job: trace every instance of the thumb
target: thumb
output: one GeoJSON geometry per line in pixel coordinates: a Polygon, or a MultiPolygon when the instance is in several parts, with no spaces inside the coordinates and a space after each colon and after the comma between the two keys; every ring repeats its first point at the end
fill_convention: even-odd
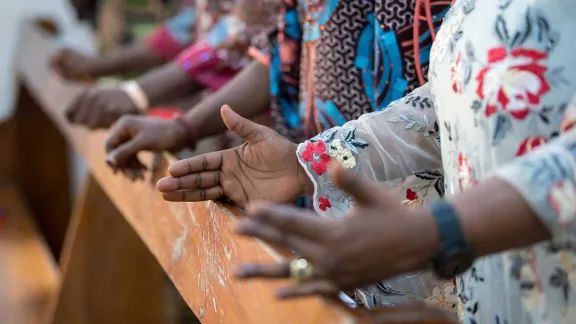
{"type": "Polygon", "coordinates": [[[262,132],[268,128],[253,122],[241,116],[235,112],[228,106],[224,105],[221,109],[221,114],[222,118],[228,129],[229,129],[237,135],[249,142],[254,142],[262,138],[262,132]]]}
{"type": "Polygon", "coordinates": [[[350,171],[346,170],[338,163],[333,163],[330,168],[331,177],[332,177],[336,185],[344,191],[352,196],[357,200],[359,204],[366,205],[374,205],[378,203],[382,203],[390,198],[390,194],[385,190],[373,183],[359,179],[353,175],[350,171]]]}

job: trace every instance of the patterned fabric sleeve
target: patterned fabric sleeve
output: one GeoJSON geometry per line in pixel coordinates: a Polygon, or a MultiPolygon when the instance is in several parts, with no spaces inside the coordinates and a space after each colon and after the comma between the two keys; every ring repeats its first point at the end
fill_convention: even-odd
{"type": "Polygon", "coordinates": [[[348,197],[333,186],[327,173],[329,161],[337,161],[365,180],[391,186],[396,182],[415,173],[427,172],[440,176],[440,172],[432,170],[441,169],[441,164],[439,128],[436,119],[435,109],[427,83],[403,98],[390,104],[385,110],[363,115],[359,119],[328,130],[298,146],[297,157],[315,185],[314,207],[321,214],[331,217],[339,217],[350,208],[351,203],[348,197]]]}
{"type": "Polygon", "coordinates": [[[236,74],[236,70],[231,67],[225,59],[218,51],[220,45],[228,39],[229,35],[229,24],[231,20],[226,17],[217,22],[198,42],[191,45],[178,55],[175,61],[187,74],[190,78],[200,84],[209,88],[213,91],[217,90],[229,81],[236,74]]]}
{"type": "MultiPolygon", "coordinates": [[[[412,181],[410,186],[420,182],[430,182],[443,187],[439,135],[439,129],[436,119],[435,109],[427,83],[403,98],[390,104],[385,110],[364,115],[357,120],[349,122],[340,127],[330,129],[299,145],[297,151],[298,159],[314,183],[315,190],[313,203],[317,212],[326,217],[343,217],[353,204],[350,198],[333,185],[327,173],[328,165],[331,161],[338,162],[361,178],[394,189],[399,188],[404,180],[412,181]]],[[[358,289],[355,293],[357,301],[369,308],[388,306],[417,301],[421,301],[454,311],[456,307],[456,290],[452,282],[438,282],[429,271],[402,275],[358,289]]]]}
{"type": "Polygon", "coordinates": [[[170,19],[158,28],[148,37],[147,42],[149,48],[161,57],[164,61],[169,61],[173,59],[193,41],[194,31],[197,19],[197,12],[193,3],[188,3],[184,5],[179,14],[170,19]]]}
{"type": "Polygon", "coordinates": [[[533,151],[496,170],[494,175],[506,181],[519,191],[529,204],[542,222],[549,230],[552,235],[553,242],[562,247],[575,247],[576,239],[576,128],[572,127],[576,124],[576,97],[574,97],[572,104],[567,107],[563,115],[558,118],[563,118],[561,135],[551,142],[540,146],[533,151]]]}

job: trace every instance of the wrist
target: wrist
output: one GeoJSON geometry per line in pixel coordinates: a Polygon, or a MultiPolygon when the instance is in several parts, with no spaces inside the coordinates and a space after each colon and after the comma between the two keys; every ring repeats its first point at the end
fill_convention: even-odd
{"type": "Polygon", "coordinates": [[[440,242],[440,236],[436,222],[431,209],[425,205],[418,208],[411,208],[407,207],[410,211],[407,216],[411,224],[411,229],[415,234],[417,244],[414,256],[416,257],[413,264],[414,270],[422,270],[427,269],[430,263],[434,258],[439,250],[440,242]]]}
{"type": "Polygon", "coordinates": [[[115,74],[117,71],[119,67],[115,66],[105,58],[95,57],[87,66],[87,70],[91,77],[96,78],[108,75],[115,74]]]}
{"type": "Polygon", "coordinates": [[[130,81],[120,83],[119,88],[126,93],[126,94],[130,99],[139,112],[144,113],[149,109],[150,103],[149,99],[146,93],[138,83],[137,81],[133,80],[128,80],[130,81]]]}
{"type": "Polygon", "coordinates": [[[202,126],[207,124],[201,122],[207,120],[195,112],[200,111],[194,107],[192,112],[182,117],[183,118],[185,119],[187,125],[192,129],[194,129],[196,140],[200,140],[209,136],[213,134],[206,134],[205,127],[202,126]]]}
{"type": "Polygon", "coordinates": [[[178,142],[181,143],[182,147],[187,147],[193,150],[195,149],[197,144],[198,138],[195,127],[190,123],[191,122],[184,117],[186,116],[181,116],[174,119],[174,121],[177,125],[180,130],[178,136],[182,140],[178,142]]]}

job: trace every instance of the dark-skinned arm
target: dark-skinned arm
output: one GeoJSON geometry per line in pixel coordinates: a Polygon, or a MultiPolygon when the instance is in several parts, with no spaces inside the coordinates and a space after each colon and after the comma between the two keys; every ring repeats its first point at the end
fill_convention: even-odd
{"type": "Polygon", "coordinates": [[[95,60],[90,67],[89,72],[92,77],[100,77],[108,75],[121,74],[142,71],[155,67],[164,63],[164,59],[156,53],[150,49],[148,45],[144,42],[140,42],[133,45],[116,50],[102,58],[95,60]]]}
{"type": "Polygon", "coordinates": [[[170,62],[141,76],[136,80],[148,98],[150,105],[158,104],[169,101],[175,98],[181,98],[196,92],[203,87],[190,79],[189,75],[185,72],[181,66],[174,62],[170,62]]]}
{"type": "Polygon", "coordinates": [[[221,133],[227,129],[222,119],[220,112],[220,108],[224,105],[228,105],[234,107],[234,111],[243,117],[250,118],[258,115],[266,111],[269,107],[270,100],[268,67],[257,61],[253,61],[221,89],[202,101],[187,113],[185,117],[186,124],[195,131],[198,139],[221,133]]]}
{"type": "MultiPolygon", "coordinates": [[[[543,146],[528,154],[516,159],[495,171],[493,176],[473,187],[454,197],[452,201],[460,218],[465,236],[478,255],[482,256],[516,248],[523,247],[546,240],[552,240],[557,247],[573,247],[576,240],[574,228],[576,227],[576,183],[574,179],[576,154],[576,129],[571,129],[552,142],[543,146]]],[[[572,110],[576,112],[576,108],[567,108],[572,110]]]]}

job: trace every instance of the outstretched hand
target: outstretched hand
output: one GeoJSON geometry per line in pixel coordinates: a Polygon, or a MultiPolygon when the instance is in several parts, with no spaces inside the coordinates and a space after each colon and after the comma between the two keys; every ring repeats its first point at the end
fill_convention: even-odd
{"type": "Polygon", "coordinates": [[[133,115],[140,114],[140,112],[128,95],[123,90],[117,89],[104,89],[96,87],[91,87],[77,97],[66,111],[66,116],[69,122],[76,124],[81,124],[91,129],[108,128],[124,115],[133,115]]]}
{"type": "Polygon", "coordinates": [[[148,168],[138,159],[138,152],[143,151],[161,152],[166,151],[177,152],[186,146],[188,138],[187,131],[181,124],[174,120],[168,120],[159,118],[143,116],[131,116],[123,116],[112,128],[109,133],[106,143],[107,158],[106,159],[107,164],[114,170],[119,170],[132,180],[143,179],[143,172],[148,168]]]}
{"type": "MultiPolygon", "coordinates": [[[[356,204],[348,216],[343,219],[331,219],[321,218],[313,212],[269,204],[258,204],[249,206],[248,211],[250,217],[240,222],[237,228],[238,233],[260,239],[271,244],[295,251],[313,266],[312,280],[282,288],[278,292],[279,298],[286,298],[310,295],[335,295],[339,292],[361,287],[400,274],[425,269],[427,263],[434,255],[437,245],[437,235],[433,218],[423,209],[414,209],[403,206],[391,192],[375,185],[355,178],[341,167],[337,166],[331,170],[336,185],[356,199],[356,204]]],[[[257,264],[245,264],[240,266],[236,276],[243,279],[252,278],[288,278],[290,274],[289,263],[267,265],[257,264]]]]}
{"type": "Polygon", "coordinates": [[[198,201],[226,199],[243,208],[250,202],[260,200],[276,202],[289,202],[310,191],[311,183],[297,160],[296,151],[297,145],[290,142],[271,129],[244,118],[232,111],[229,106],[224,106],[221,111],[222,117],[227,127],[246,142],[235,148],[222,151],[208,153],[191,158],[179,161],[169,167],[168,171],[170,176],[159,180],[157,187],[163,194],[164,199],[171,201],[198,201]]]}
{"type": "Polygon", "coordinates": [[[76,50],[68,48],[65,48],[58,51],[51,59],[50,63],[53,69],[62,77],[68,80],[80,81],[83,80],[88,80],[94,77],[94,71],[96,67],[100,62],[100,58],[84,54],[76,50]]]}

